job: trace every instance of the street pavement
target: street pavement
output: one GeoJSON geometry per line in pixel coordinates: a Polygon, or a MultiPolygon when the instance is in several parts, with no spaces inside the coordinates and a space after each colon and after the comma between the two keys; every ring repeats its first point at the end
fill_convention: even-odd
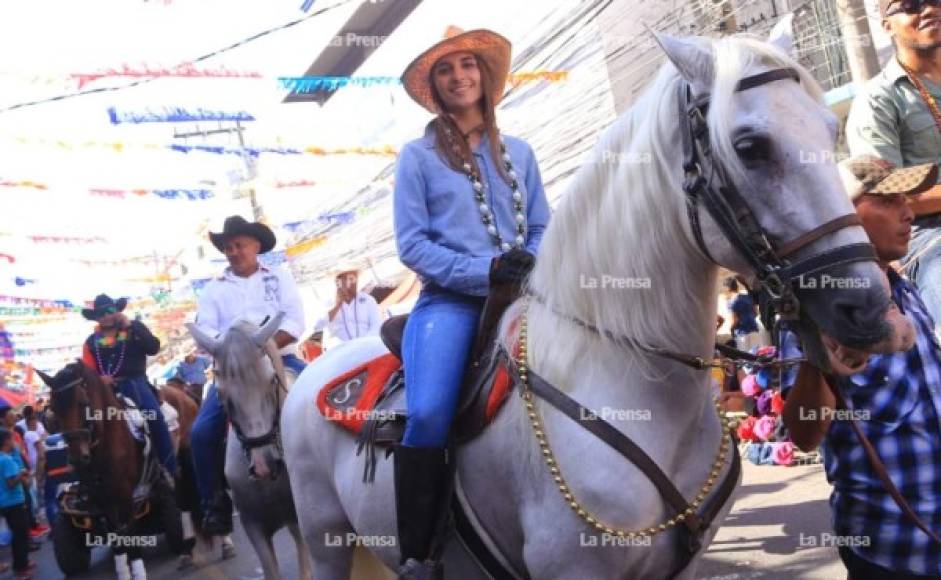
{"type": "MultiPolygon", "coordinates": [[[[841,580],[847,576],[834,547],[821,546],[830,530],[828,498],[830,489],[820,465],[789,467],[755,466],[745,461],[743,465],[743,481],[736,493],[735,505],[700,564],[696,580],[841,580]],[[813,541],[819,546],[805,547],[813,541]]],[[[235,558],[221,562],[219,548],[212,554],[203,554],[207,559],[204,565],[182,572],[176,570],[176,559],[163,544],[145,551],[148,573],[150,580],[262,580],[261,569],[253,550],[236,518],[236,532],[233,536],[238,551],[235,558]]],[[[285,579],[297,578],[297,565],[293,543],[288,533],[283,529],[275,537],[275,547],[285,579]]],[[[353,580],[377,580],[391,577],[369,554],[359,553],[356,558],[353,580]]],[[[64,577],[57,568],[50,543],[44,542],[41,550],[30,555],[38,561],[37,580],[57,579],[64,577]]],[[[74,577],[84,579],[114,579],[113,561],[107,549],[95,548],[92,568],[88,573],[74,577]]],[[[0,548],[0,559],[10,561],[9,548],[0,548]]]]}

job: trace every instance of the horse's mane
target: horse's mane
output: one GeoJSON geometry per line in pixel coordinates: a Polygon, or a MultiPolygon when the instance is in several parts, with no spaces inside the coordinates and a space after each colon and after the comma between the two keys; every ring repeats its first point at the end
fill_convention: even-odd
{"type": "MultiPolygon", "coordinates": [[[[613,334],[631,337],[645,344],[675,349],[698,333],[698,321],[715,308],[715,268],[705,266],[687,223],[686,200],[682,187],[678,93],[682,77],[669,61],[638,101],[603,133],[593,150],[573,178],[553,216],[542,241],[537,264],[528,286],[545,299],[548,308],[531,308],[531,318],[543,332],[531,338],[533,355],[563,378],[581,357],[588,356],[599,346],[595,337],[585,340],[587,332],[549,310],[575,316],[613,334]],[[642,289],[589,290],[583,284],[593,278],[600,282],[604,275],[650,284],[642,289]],[[549,348],[562,337],[573,337],[567,348],[549,348]],[[666,318],[690,322],[686,324],[664,324],[666,318]]],[[[762,68],[791,67],[799,71],[802,86],[819,103],[823,92],[807,71],[778,48],[754,38],[738,36],[712,40],[714,79],[708,116],[712,146],[734,176],[745,172],[734,150],[729,131],[735,118],[732,104],[735,88],[740,79],[762,68]]],[[[650,370],[642,353],[628,351],[642,369],[650,370]]]]}

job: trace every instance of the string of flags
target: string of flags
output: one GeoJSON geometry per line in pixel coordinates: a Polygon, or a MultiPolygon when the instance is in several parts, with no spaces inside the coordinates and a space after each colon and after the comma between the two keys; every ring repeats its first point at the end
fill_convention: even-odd
{"type": "MultiPolygon", "coordinates": [[[[277,77],[279,87],[296,93],[305,93],[321,91],[335,91],[349,86],[362,87],[401,85],[401,78],[396,76],[304,76],[300,77],[277,77]]],[[[568,71],[532,71],[528,72],[511,73],[508,77],[507,82],[514,86],[524,82],[540,81],[559,82],[568,79],[568,71]]]]}
{"type": "Polygon", "coordinates": [[[189,110],[179,107],[165,107],[160,110],[145,109],[144,111],[120,111],[115,107],[108,107],[109,120],[112,124],[131,123],[131,124],[161,122],[225,121],[252,121],[256,120],[250,113],[243,111],[229,112],[203,109],[189,110]]]}
{"type": "Polygon", "coordinates": [[[129,194],[133,194],[139,196],[143,196],[151,194],[163,199],[173,200],[180,199],[186,199],[191,201],[204,200],[215,197],[211,190],[205,189],[132,189],[128,190],[124,189],[91,188],[89,194],[96,196],[123,199],[129,194]]]}
{"type": "Polygon", "coordinates": [[[138,67],[130,66],[126,63],[117,69],[113,68],[87,73],[74,73],[69,76],[77,82],[77,88],[82,89],[87,84],[103,78],[157,78],[164,77],[187,78],[262,78],[261,74],[257,72],[234,71],[222,66],[213,69],[196,67],[193,63],[184,63],[175,67],[167,68],[153,68],[148,65],[142,65],[138,67]]]}
{"type": "MultiPolygon", "coordinates": [[[[390,145],[371,147],[337,147],[331,148],[316,146],[290,147],[272,146],[248,147],[231,147],[204,145],[171,144],[163,145],[150,143],[142,144],[119,142],[86,141],[79,143],[62,140],[36,139],[19,136],[9,138],[19,144],[55,147],[66,150],[72,150],[79,147],[88,148],[106,148],[120,153],[132,148],[155,150],[167,150],[186,154],[196,152],[223,155],[232,155],[258,157],[262,154],[295,155],[302,155],[306,154],[319,156],[336,155],[360,155],[393,156],[397,155],[397,149],[390,145]]],[[[34,187],[45,190],[46,185],[25,181],[19,182],[0,182],[0,184],[12,187],[34,187]]]]}

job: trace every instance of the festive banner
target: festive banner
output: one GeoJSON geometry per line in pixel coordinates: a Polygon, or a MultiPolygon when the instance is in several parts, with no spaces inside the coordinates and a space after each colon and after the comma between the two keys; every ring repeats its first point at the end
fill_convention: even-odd
{"type": "Polygon", "coordinates": [[[210,199],[214,197],[213,191],[206,189],[133,189],[129,190],[119,189],[91,188],[88,193],[98,196],[124,199],[129,192],[141,196],[152,194],[163,199],[187,199],[191,201],[210,199]]]}
{"type": "Polygon", "coordinates": [[[19,188],[31,188],[39,190],[46,190],[47,186],[43,184],[30,181],[0,181],[0,186],[4,187],[19,188]]]}
{"type": "MultiPolygon", "coordinates": [[[[19,144],[55,147],[60,149],[71,150],[79,147],[88,148],[104,148],[120,153],[130,149],[168,150],[185,154],[196,152],[220,155],[232,155],[257,157],[263,154],[292,155],[302,155],[307,154],[319,156],[336,155],[362,155],[393,156],[397,155],[397,149],[390,145],[374,147],[327,148],[316,146],[294,147],[277,147],[273,146],[255,147],[228,147],[204,145],[198,145],[137,143],[86,141],[80,143],[61,140],[33,139],[21,136],[6,137],[19,144]]],[[[45,186],[31,182],[11,182],[14,187],[38,186],[44,190],[45,186]]]]}
{"type": "MultiPolygon", "coordinates": [[[[401,81],[401,77],[389,76],[304,76],[300,77],[277,77],[280,88],[297,93],[307,93],[319,91],[334,91],[349,86],[365,87],[399,85],[401,81]]],[[[507,82],[515,86],[524,82],[540,81],[559,82],[568,79],[568,71],[532,71],[528,72],[511,73],[508,77],[507,82]]]]}
{"type": "Polygon", "coordinates": [[[306,187],[315,186],[316,182],[308,180],[298,180],[300,181],[286,182],[276,182],[274,185],[275,188],[283,188],[306,187]]]}
{"type": "Polygon", "coordinates": [[[79,263],[89,267],[97,266],[118,267],[134,264],[148,264],[156,261],[158,262],[166,259],[165,257],[143,256],[130,258],[111,260],[84,260],[74,259],[70,261],[79,263]]]}
{"type": "Polygon", "coordinates": [[[78,88],[82,89],[86,84],[102,78],[116,77],[135,78],[156,78],[165,77],[188,78],[263,78],[259,72],[248,72],[234,71],[221,66],[215,69],[206,69],[198,68],[192,63],[186,63],[170,68],[158,68],[154,69],[147,65],[135,68],[124,63],[119,70],[114,68],[88,73],[74,73],[69,76],[78,81],[78,88]]]}
{"type": "Polygon", "coordinates": [[[285,251],[287,258],[294,258],[312,250],[325,244],[327,240],[326,236],[321,235],[289,247],[285,251]]]}
{"type": "Polygon", "coordinates": [[[206,110],[202,108],[192,111],[177,107],[166,107],[161,111],[155,111],[148,109],[142,112],[126,111],[119,111],[114,107],[108,107],[109,118],[112,124],[130,123],[175,122],[211,121],[255,121],[254,117],[245,111],[231,112],[206,110]]]}
{"type": "Polygon", "coordinates": [[[107,240],[99,236],[92,237],[50,236],[44,236],[32,235],[26,237],[37,243],[58,243],[81,244],[107,243],[107,240]]]}

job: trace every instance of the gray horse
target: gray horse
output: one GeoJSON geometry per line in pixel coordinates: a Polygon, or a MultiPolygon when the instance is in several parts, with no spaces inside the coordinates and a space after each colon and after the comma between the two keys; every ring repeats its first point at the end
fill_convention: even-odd
{"type": "Polygon", "coordinates": [[[227,411],[231,425],[226,452],[225,474],[231,488],[242,524],[261,562],[266,580],[278,580],[282,578],[272,543],[272,536],[283,527],[287,527],[296,542],[300,579],[312,579],[312,568],[307,546],[300,532],[289,479],[282,456],[279,417],[289,387],[281,359],[271,337],[278,328],[283,317],[282,312],[260,328],[246,321],[238,321],[219,339],[209,336],[192,324],[187,325],[196,342],[214,357],[216,384],[220,398],[227,411]]]}
{"type": "MultiPolygon", "coordinates": [[[[669,60],[646,94],[608,129],[573,179],[545,234],[529,287],[536,298],[522,298],[504,315],[499,340],[509,350],[523,336],[514,329],[529,325],[522,356],[530,369],[624,433],[649,454],[692,507],[717,495],[715,485],[730,472],[732,455],[707,371],[691,369],[638,344],[711,359],[714,340],[719,264],[751,278],[755,273],[703,207],[690,205],[684,192],[678,99],[690,85],[694,95],[711,95],[707,118],[713,157],[729,168],[730,179],[777,248],[854,211],[831,159],[837,127],[812,76],[780,48],[746,37],[715,39],[662,37],[669,60]],[[799,82],[789,76],[737,90],[741,80],[773,69],[794,70],[799,82]],[[817,153],[817,163],[803,162],[808,151],[817,153]]],[[[468,499],[478,523],[516,577],[544,580],[693,578],[697,564],[732,503],[726,501],[691,562],[681,558],[678,520],[650,479],[630,462],[547,402],[513,395],[482,435],[458,449],[458,494],[468,499]]],[[[398,567],[391,461],[380,456],[373,485],[362,484],[363,466],[352,435],[322,417],[315,407],[316,394],[327,382],[385,351],[378,338],[362,338],[327,352],[304,371],[287,399],[282,420],[286,458],[304,533],[313,553],[316,580],[347,580],[355,544],[366,544],[390,569],[398,567]]],[[[895,352],[911,347],[912,327],[891,303],[882,270],[871,260],[824,267],[818,274],[863,281],[858,290],[797,291],[802,312],[816,323],[828,346],[879,330],[863,347],[875,352],[895,352]]],[[[795,253],[795,260],[868,240],[861,227],[847,227],[815,238],[795,253]]],[[[447,542],[442,559],[448,580],[487,578],[456,540],[447,542]]],[[[802,336],[821,342],[811,329],[802,336]]]]}

